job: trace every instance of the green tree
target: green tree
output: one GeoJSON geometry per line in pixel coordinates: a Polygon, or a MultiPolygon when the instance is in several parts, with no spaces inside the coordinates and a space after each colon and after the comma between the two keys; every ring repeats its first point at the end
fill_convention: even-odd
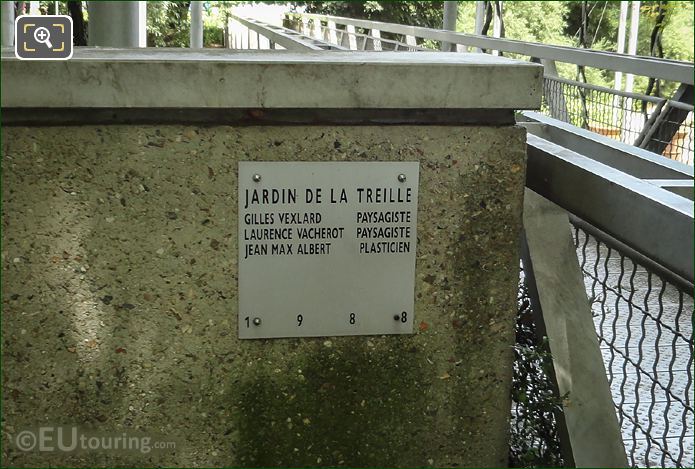
{"type": "Polygon", "coordinates": [[[294,7],[305,6],[307,12],[366,19],[427,27],[441,28],[443,19],[443,1],[404,1],[365,1],[361,2],[353,1],[320,1],[290,2],[294,7]]]}
{"type": "Polygon", "coordinates": [[[156,2],[147,2],[147,45],[151,47],[187,47],[189,43],[190,26],[189,13],[190,1],[179,2],[163,1],[156,2]]]}

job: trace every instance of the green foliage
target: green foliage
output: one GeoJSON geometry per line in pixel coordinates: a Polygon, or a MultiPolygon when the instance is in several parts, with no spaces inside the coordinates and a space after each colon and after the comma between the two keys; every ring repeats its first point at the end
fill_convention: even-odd
{"type": "Polygon", "coordinates": [[[430,27],[440,28],[443,20],[443,1],[366,1],[362,2],[352,1],[332,1],[328,2],[314,1],[306,2],[290,2],[294,7],[305,6],[307,12],[349,17],[370,19],[372,20],[430,27]]]}
{"type": "Polygon", "coordinates": [[[150,47],[187,47],[189,43],[190,28],[189,11],[190,2],[178,2],[163,1],[159,2],[147,2],[147,45],[150,47]]]}
{"type": "Polygon", "coordinates": [[[565,23],[569,8],[567,2],[535,2],[505,2],[504,17],[506,36],[518,40],[560,45],[570,45],[570,41],[563,33],[565,23]]]}
{"type": "MultiPolygon", "coordinates": [[[[662,37],[665,58],[688,61],[692,62],[695,56],[694,51],[693,39],[694,23],[694,6],[693,2],[680,1],[678,2],[670,2],[666,5],[667,11],[665,28],[662,37]]],[[[653,13],[647,10],[652,21],[654,20],[653,13]]]]}
{"type": "Polygon", "coordinates": [[[568,396],[558,397],[551,382],[553,364],[547,339],[538,340],[527,290],[523,281],[519,287],[519,305],[516,327],[516,344],[514,348],[514,362],[512,382],[512,407],[513,415],[510,436],[509,467],[563,467],[563,460],[560,449],[555,414],[562,411],[562,403],[568,396]]]}
{"type": "Polygon", "coordinates": [[[203,41],[204,47],[224,47],[224,29],[220,27],[215,25],[205,24],[203,32],[203,41]]]}
{"type": "MultiPolygon", "coordinates": [[[[149,1],[147,5],[147,45],[151,47],[188,47],[190,40],[190,1],[149,1]]],[[[233,7],[240,2],[218,1],[208,1],[203,3],[204,12],[203,17],[204,22],[203,37],[204,47],[224,47],[224,29],[229,13],[233,7]]]]}

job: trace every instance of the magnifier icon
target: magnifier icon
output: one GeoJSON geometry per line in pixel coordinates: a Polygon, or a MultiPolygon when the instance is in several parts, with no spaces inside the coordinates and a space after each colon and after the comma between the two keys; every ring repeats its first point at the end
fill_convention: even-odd
{"type": "Polygon", "coordinates": [[[49,49],[53,49],[52,43],[50,41],[50,33],[48,29],[44,27],[40,27],[34,30],[34,39],[38,42],[46,45],[49,49]]]}

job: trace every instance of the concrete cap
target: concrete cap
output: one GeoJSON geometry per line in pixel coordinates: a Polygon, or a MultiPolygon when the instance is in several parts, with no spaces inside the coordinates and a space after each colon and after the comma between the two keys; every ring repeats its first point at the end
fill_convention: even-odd
{"type": "Polygon", "coordinates": [[[81,48],[77,47],[71,60],[63,62],[20,61],[15,58],[12,49],[2,49],[2,108],[36,107],[41,108],[233,108],[456,109],[539,109],[542,95],[542,65],[481,54],[431,52],[346,52],[232,51],[228,49],[191,50],[151,48],[137,49],[81,48]]]}

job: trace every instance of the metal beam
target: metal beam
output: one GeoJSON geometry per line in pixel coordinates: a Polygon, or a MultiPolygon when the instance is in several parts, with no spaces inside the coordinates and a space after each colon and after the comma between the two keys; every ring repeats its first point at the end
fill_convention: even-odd
{"type": "Polygon", "coordinates": [[[230,18],[237,21],[251,30],[266,37],[271,41],[289,50],[297,51],[322,50],[345,50],[345,48],[314,39],[288,29],[264,23],[254,19],[242,17],[234,14],[230,14],[230,18]]]}
{"type": "Polygon", "coordinates": [[[533,135],[527,135],[528,157],[527,187],[545,197],[656,262],[675,274],[693,282],[693,238],[694,206],[692,201],[553,143],[533,135]]]}
{"type": "Polygon", "coordinates": [[[522,246],[523,271],[539,336],[547,337],[553,363],[553,376],[559,396],[569,396],[557,418],[563,457],[568,467],[627,467],[626,455],[592,317],[591,307],[588,300],[570,229],[567,213],[554,204],[526,188],[524,199],[524,242],[522,246]]]}
{"type": "Polygon", "coordinates": [[[645,179],[645,181],[655,185],[671,192],[687,198],[693,200],[695,195],[694,191],[695,185],[693,180],[667,179],[645,179]]]}
{"type": "Polygon", "coordinates": [[[681,84],[674,94],[673,101],[668,101],[651,125],[641,140],[634,144],[656,153],[662,154],[673,138],[677,133],[681,125],[692,111],[687,109],[678,108],[672,105],[673,102],[692,103],[694,95],[692,85],[681,84]]]}
{"type": "Polygon", "coordinates": [[[303,17],[334,21],[338,24],[350,25],[368,29],[377,29],[381,31],[447,42],[485,49],[494,49],[542,59],[547,59],[608,70],[617,71],[682,83],[694,84],[693,63],[642,56],[633,56],[595,50],[526,42],[508,39],[466,34],[428,28],[366,20],[313,14],[301,14],[303,17]]]}
{"type": "Polygon", "coordinates": [[[610,138],[547,116],[536,112],[525,111],[520,114],[529,122],[518,122],[526,127],[529,133],[581,154],[593,160],[604,164],[638,178],[693,180],[695,168],[659,155],[610,138]]]}

